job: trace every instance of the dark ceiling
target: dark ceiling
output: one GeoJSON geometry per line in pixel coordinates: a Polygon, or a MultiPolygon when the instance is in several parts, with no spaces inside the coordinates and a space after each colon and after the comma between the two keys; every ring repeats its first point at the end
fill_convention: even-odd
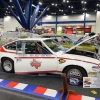
{"type": "MultiPolygon", "coordinates": [[[[100,0],[33,0],[33,5],[35,5],[35,6],[39,4],[41,9],[40,10],[39,15],[47,5],[50,5],[49,9],[46,11],[45,15],[55,15],[57,12],[57,15],[67,15],[76,14],[80,14],[84,13],[84,11],[88,13],[89,12],[96,12],[98,10],[99,12],[100,8],[100,0]]],[[[3,5],[1,1],[0,2],[0,17],[9,16],[7,15],[11,16],[11,15],[7,8],[3,5]]],[[[13,9],[13,11],[17,14],[13,4],[12,0],[5,0],[8,5],[13,9]]],[[[22,8],[24,14],[24,10],[25,6],[27,0],[19,0],[20,4],[22,8]]],[[[34,11],[34,7],[32,7],[33,9],[34,11]]]]}

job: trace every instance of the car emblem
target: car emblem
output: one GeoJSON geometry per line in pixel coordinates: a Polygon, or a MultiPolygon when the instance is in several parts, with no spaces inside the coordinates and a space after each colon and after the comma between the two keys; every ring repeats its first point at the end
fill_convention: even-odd
{"type": "Polygon", "coordinates": [[[33,68],[34,66],[37,70],[41,65],[41,62],[37,61],[34,59],[33,58],[33,62],[32,60],[30,64],[33,68]]]}

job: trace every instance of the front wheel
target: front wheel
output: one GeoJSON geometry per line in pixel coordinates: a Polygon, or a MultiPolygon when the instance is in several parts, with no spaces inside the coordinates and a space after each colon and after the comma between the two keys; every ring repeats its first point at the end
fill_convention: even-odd
{"type": "Polygon", "coordinates": [[[14,61],[8,58],[6,58],[1,61],[1,66],[4,72],[11,73],[15,72],[14,71],[14,61]]]}
{"type": "Polygon", "coordinates": [[[69,67],[65,69],[64,73],[66,73],[67,77],[76,77],[82,79],[82,78],[87,76],[85,70],[82,68],[78,66],[77,67],[75,66],[69,66],[69,67]]]}

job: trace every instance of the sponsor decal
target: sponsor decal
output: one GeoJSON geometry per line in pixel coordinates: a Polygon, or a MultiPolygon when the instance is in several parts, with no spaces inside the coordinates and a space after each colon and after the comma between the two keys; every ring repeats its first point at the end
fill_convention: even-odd
{"type": "Polygon", "coordinates": [[[64,59],[59,59],[59,63],[65,63],[67,61],[64,59]]]}
{"type": "Polygon", "coordinates": [[[41,62],[37,61],[35,60],[37,59],[33,59],[33,62],[32,60],[30,64],[33,68],[34,66],[37,70],[41,65],[41,62]]]}
{"type": "Polygon", "coordinates": [[[71,85],[78,86],[80,83],[80,79],[78,78],[70,77],[69,80],[69,84],[71,85]]]}
{"type": "Polygon", "coordinates": [[[96,70],[100,68],[98,66],[94,66],[93,65],[92,70],[96,71],[96,70]]]}
{"type": "Polygon", "coordinates": [[[96,72],[90,72],[87,74],[92,75],[94,75],[98,73],[96,72]]]}
{"type": "Polygon", "coordinates": [[[100,77],[83,77],[83,88],[100,88],[100,77]]]}

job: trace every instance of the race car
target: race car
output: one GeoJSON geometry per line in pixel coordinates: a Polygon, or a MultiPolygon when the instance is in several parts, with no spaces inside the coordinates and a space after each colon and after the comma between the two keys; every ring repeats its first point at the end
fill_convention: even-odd
{"type": "MultiPolygon", "coordinates": [[[[77,43],[77,38],[76,40],[75,35],[73,39],[75,38],[75,41],[72,40],[70,35],[70,39],[69,36],[65,35],[58,35],[54,34],[50,35],[48,34],[44,34],[40,37],[45,38],[50,38],[55,40],[60,43],[63,47],[68,48],[72,47],[73,45],[77,43]]],[[[75,50],[83,50],[92,52],[96,52],[98,49],[94,44],[84,43],[83,43],[75,48],[77,49],[75,50]]]]}
{"type": "Polygon", "coordinates": [[[85,77],[90,76],[97,76],[97,75],[100,71],[100,61],[98,55],[93,53],[93,54],[87,52],[83,52],[77,51],[77,50],[73,52],[77,46],[91,39],[96,37],[98,35],[93,36],[85,39],[84,39],[80,42],[79,42],[72,47],[68,49],[65,48],[52,39],[48,38],[33,38],[19,39],[4,45],[0,47],[0,54],[1,66],[4,72],[10,73],[14,72],[16,74],[25,74],[44,73],[53,73],[57,74],[62,73],[66,73],[67,77],[79,77],[81,80],[85,75],[85,77]],[[93,70],[93,66],[96,66],[96,70],[93,70]]]}

